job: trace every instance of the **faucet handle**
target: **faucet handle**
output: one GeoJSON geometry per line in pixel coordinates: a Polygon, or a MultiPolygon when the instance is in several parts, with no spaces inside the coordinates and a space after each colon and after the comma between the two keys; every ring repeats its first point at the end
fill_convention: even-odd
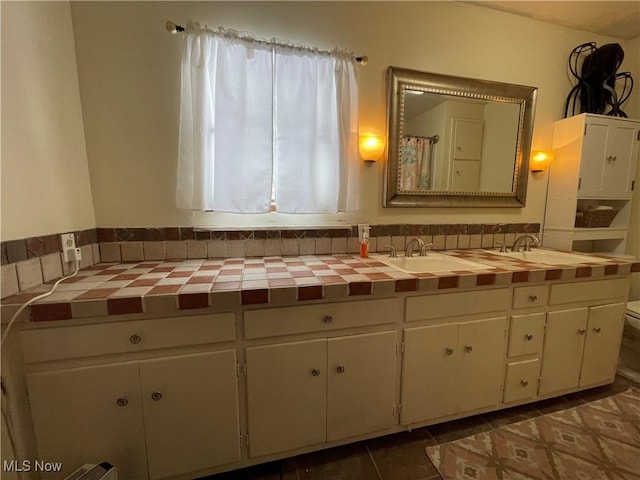
{"type": "Polygon", "coordinates": [[[499,247],[499,252],[502,253],[506,253],[507,251],[507,247],[505,243],[503,242],[496,242],[499,247]]]}
{"type": "Polygon", "coordinates": [[[397,253],[395,247],[391,245],[385,245],[385,248],[389,248],[389,257],[392,258],[397,258],[397,253]]]}
{"type": "Polygon", "coordinates": [[[433,248],[433,243],[427,243],[429,244],[424,244],[420,249],[420,256],[426,256],[427,254],[427,250],[429,247],[433,248]]]}

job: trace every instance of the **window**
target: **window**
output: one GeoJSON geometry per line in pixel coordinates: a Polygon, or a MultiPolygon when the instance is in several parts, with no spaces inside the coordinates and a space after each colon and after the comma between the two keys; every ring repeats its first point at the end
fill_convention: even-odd
{"type": "Polygon", "coordinates": [[[325,52],[252,39],[224,30],[214,31],[188,26],[182,62],[181,104],[177,182],[177,204],[179,208],[239,213],[269,213],[273,194],[277,211],[284,213],[331,213],[352,211],[357,208],[358,191],[357,114],[357,87],[353,57],[343,52],[325,52]]]}

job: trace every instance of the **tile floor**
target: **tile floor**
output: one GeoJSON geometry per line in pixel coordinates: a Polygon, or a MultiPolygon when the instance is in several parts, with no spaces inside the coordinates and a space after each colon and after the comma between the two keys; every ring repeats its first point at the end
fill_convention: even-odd
{"type": "Polygon", "coordinates": [[[640,384],[617,375],[613,384],[530,404],[431,426],[321,451],[307,454],[231,472],[205,477],[199,480],[441,480],[440,476],[423,450],[427,446],[451,441],[507,424],[574,406],[621,392],[630,386],[640,389],[640,384]]]}

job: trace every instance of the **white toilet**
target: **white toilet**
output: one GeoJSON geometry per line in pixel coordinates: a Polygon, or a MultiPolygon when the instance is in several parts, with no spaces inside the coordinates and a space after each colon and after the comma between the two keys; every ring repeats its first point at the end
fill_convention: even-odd
{"type": "Polygon", "coordinates": [[[640,383],[640,300],[636,301],[628,302],[625,314],[625,320],[618,366],[618,373],[625,377],[640,383]]]}

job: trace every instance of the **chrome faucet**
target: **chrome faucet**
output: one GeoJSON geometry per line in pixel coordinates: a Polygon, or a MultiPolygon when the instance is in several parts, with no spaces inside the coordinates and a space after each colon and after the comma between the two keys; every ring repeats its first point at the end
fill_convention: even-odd
{"type": "Polygon", "coordinates": [[[413,249],[415,244],[417,244],[419,248],[419,252],[420,256],[426,256],[426,250],[428,246],[432,246],[432,244],[425,244],[421,238],[415,237],[408,242],[406,246],[405,253],[405,257],[413,257],[413,249]]]}
{"type": "Polygon", "coordinates": [[[535,246],[539,245],[539,239],[534,235],[529,234],[525,234],[516,238],[512,247],[512,252],[519,252],[522,246],[524,251],[530,251],[532,244],[535,246]]]}

